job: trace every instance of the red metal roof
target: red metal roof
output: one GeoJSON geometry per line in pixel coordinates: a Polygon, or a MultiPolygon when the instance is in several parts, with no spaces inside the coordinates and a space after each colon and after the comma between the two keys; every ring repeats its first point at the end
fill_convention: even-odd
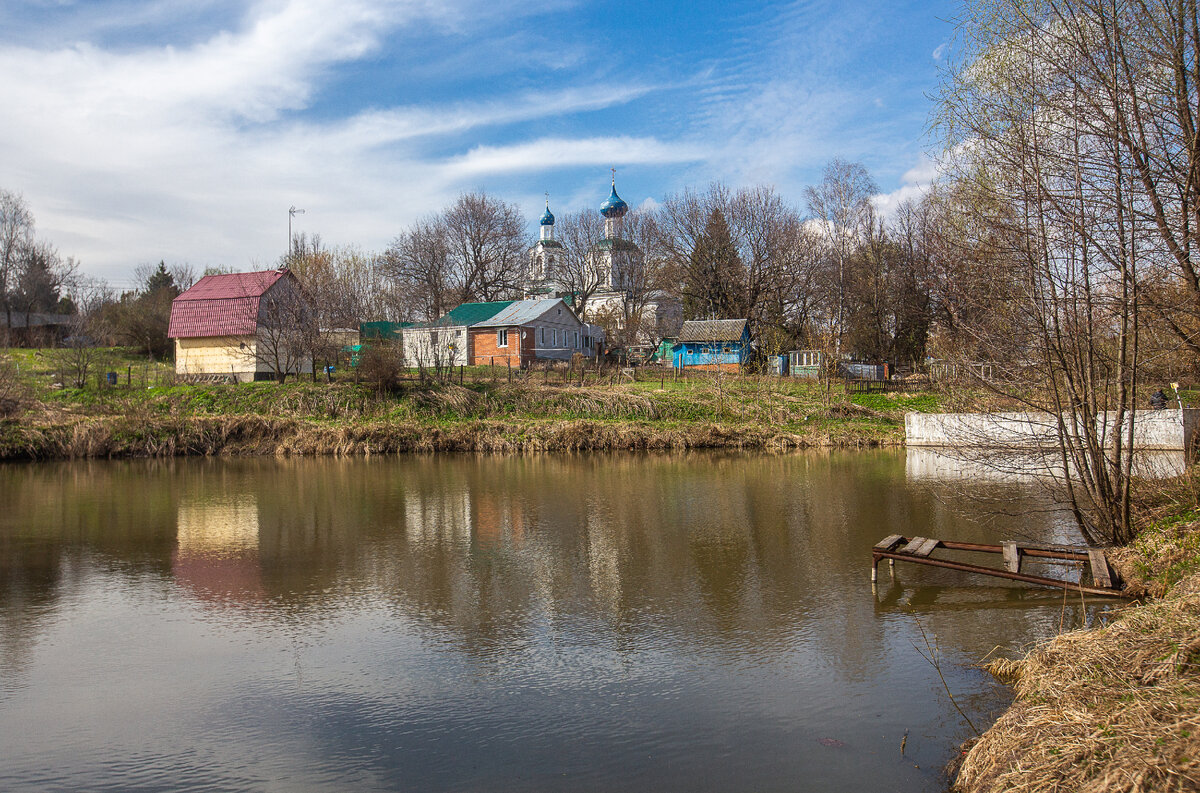
{"type": "Polygon", "coordinates": [[[265,271],[214,275],[205,276],[173,301],[168,332],[169,338],[187,338],[232,335],[248,335],[256,332],[260,297],[280,279],[289,274],[286,270],[265,271]]]}

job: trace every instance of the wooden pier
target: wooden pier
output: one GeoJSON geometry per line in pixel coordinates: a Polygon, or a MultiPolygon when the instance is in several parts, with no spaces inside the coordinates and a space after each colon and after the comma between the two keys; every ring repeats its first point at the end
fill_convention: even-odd
{"type": "Polygon", "coordinates": [[[931,538],[890,535],[873,546],[871,581],[876,582],[879,561],[886,558],[892,566],[897,560],[985,575],[1095,595],[1113,597],[1124,597],[1102,549],[1013,542],[1005,542],[1000,545],[946,541],[931,538]],[[1074,562],[1089,566],[1094,584],[1086,587],[1081,581],[1074,582],[1023,573],[1021,567],[1025,558],[1074,562]],[[953,560],[936,558],[931,555],[939,548],[947,550],[999,554],[1003,562],[1002,569],[953,560]]]}

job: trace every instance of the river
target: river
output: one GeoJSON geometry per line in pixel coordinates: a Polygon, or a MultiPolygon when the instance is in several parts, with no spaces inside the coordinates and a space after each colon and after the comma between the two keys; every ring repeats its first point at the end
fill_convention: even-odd
{"type": "Polygon", "coordinates": [[[942,768],[972,731],[954,703],[981,729],[1009,702],[1009,693],[972,664],[1102,616],[1075,596],[925,567],[881,565],[878,587],[869,582],[870,547],[891,533],[980,541],[1078,541],[1031,483],[935,475],[900,452],[843,452],[769,456],[730,454],[387,457],[351,459],[196,459],[3,465],[0,480],[0,790],[813,791],[934,791],[946,788],[942,768]],[[927,656],[936,653],[953,702],[927,656]]]}

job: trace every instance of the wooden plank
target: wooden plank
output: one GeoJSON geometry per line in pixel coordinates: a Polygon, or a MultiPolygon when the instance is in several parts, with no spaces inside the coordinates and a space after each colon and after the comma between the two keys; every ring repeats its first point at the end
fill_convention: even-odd
{"type": "MultiPolygon", "coordinates": [[[[1086,547],[1059,546],[1043,545],[1017,542],[1016,544],[1022,555],[1029,557],[1087,561],[1086,547]]],[[[942,541],[941,547],[951,550],[959,550],[990,553],[1002,553],[1003,549],[1001,545],[997,545],[948,541],[942,541]]]]}
{"type": "Polygon", "coordinates": [[[936,539],[928,539],[912,554],[917,557],[928,557],[938,545],[940,541],[936,539]]]}
{"type": "Polygon", "coordinates": [[[928,538],[920,537],[914,537],[904,547],[899,550],[900,553],[905,554],[915,554],[919,548],[923,546],[928,540],[928,538]]]}
{"type": "Polygon", "coordinates": [[[881,557],[979,574],[1045,586],[1058,588],[1102,596],[1117,597],[1125,597],[1122,593],[1114,588],[1106,588],[1087,586],[1074,582],[1029,575],[1024,573],[1013,573],[1003,570],[949,560],[930,558],[920,559],[894,553],[882,553],[881,557]]]}
{"type": "Polygon", "coordinates": [[[1005,568],[1010,572],[1020,572],[1021,560],[1021,551],[1015,542],[1011,541],[1002,542],[1002,551],[1005,568]]]}
{"type": "Polygon", "coordinates": [[[1093,548],[1088,550],[1093,579],[1096,585],[1106,588],[1112,588],[1113,586],[1106,557],[1103,550],[1093,548]]]}
{"type": "Polygon", "coordinates": [[[895,533],[894,535],[890,535],[882,540],[874,546],[874,550],[890,551],[903,541],[903,536],[895,533]]]}

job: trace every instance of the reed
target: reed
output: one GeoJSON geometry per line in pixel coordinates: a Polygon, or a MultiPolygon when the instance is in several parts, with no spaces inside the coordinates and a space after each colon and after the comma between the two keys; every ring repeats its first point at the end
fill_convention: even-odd
{"type": "Polygon", "coordinates": [[[829,432],[827,428],[795,431],[784,428],[698,422],[676,423],[647,420],[552,419],[548,420],[478,419],[439,422],[385,419],[366,421],[334,422],[260,416],[136,416],[91,417],[45,426],[11,423],[0,426],[0,459],[54,459],[179,456],[188,455],[349,455],[418,452],[500,452],[726,448],[743,449],[792,449],[814,447],[863,447],[897,443],[894,437],[860,431],[829,432]]]}

